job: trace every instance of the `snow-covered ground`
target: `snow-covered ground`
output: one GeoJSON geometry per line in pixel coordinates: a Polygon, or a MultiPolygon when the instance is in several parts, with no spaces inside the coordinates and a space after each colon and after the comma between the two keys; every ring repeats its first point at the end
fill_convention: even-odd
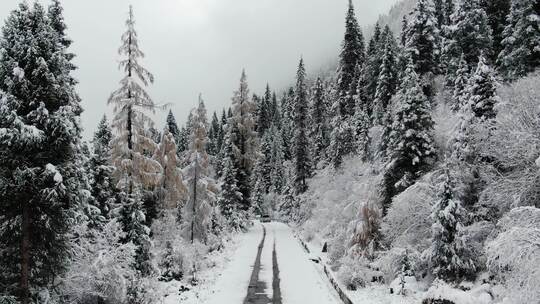
{"type": "Polygon", "coordinates": [[[281,294],[283,299],[283,304],[298,304],[309,303],[326,304],[341,303],[338,296],[322,273],[317,269],[318,265],[309,259],[309,255],[305,253],[300,244],[298,239],[295,238],[291,229],[286,225],[282,223],[271,223],[267,225],[268,236],[274,236],[276,241],[277,260],[279,265],[281,294]]]}
{"type": "Polygon", "coordinates": [[[226,250],[217,254],[213,258],[216,262],[216,266],[206,270],[200,274],[200,284],[185,292],[178,292],[181,283],[165,283],[162,287],[169,291],[168,296],[164,297],[163,304],[176,304],[180,303],[193,304],[243,304],[247,295],[254,264],[259,246],[263,237],[263,230],[266,229],[266,236],[261,253],[260,268],[257,281],[264,282],[265,287],[264,292],[269,299],[273,299],[275,275],[273,256],[275,247],[277,265],[279,269],[279,289],[281,296],[281,301],[276,303],[291,304],[315,303],[320,304],[341,304],[337,294],[322,272],[321,266],[310,260],[311,256],[306,253],[301,246],[299,241],[293,234],[293,230],[283,223],[274,222],[262,224],[257,222],[246,234],[238,234],[226,250]]]}

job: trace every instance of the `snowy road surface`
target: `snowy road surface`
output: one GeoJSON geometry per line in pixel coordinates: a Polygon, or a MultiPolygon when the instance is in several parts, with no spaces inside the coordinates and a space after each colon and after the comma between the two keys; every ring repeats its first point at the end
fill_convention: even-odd
{"type": "Polygon", "coordinates": [[[304,304],[308,303],[327,304],[339,304],[340,300],[335,292],[303,250],[289,227],[281,223],[268,223],[264,224],[256,223],[254,227],[243,237],[233,258],[226,267],[214,285],[211,294],[205,304],[304,304]]]}

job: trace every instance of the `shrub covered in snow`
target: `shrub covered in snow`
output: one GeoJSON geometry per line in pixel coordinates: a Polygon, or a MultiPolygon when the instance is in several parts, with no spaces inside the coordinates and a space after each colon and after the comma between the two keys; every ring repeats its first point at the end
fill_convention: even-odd
{"type": "Polygon", "coordinates": [[[537,286],[540,286],[540,251],[540,209],[533,207],[520,207],[512,210],[500,220],[497,226],[500,231],[497,237],[487,243],[486,247],[487,263],[488,269],[494,274],[500,278],[507,290],[507,296],[503,298],[503,303],[533,303],[540,298],[540,291],[537,286]]]}
{"type": "Polygon", "coordinates": [[[428,174],[419,180],[419,181],[399,195],[395,197],[386,217],[382,221],[382,232],[387,244],[392,246],[403,247],[411,246],[421,251],[429,247],[429,239],[431,235],[431,220],[430,218],[432,206],[436,200],[436,188],[431,174],[428,174]]]}

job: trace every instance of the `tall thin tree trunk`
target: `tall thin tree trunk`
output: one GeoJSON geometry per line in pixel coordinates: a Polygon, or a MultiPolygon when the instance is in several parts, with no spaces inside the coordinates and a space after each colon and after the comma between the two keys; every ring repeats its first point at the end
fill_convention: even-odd
{"type": "Polygon", "coordinates": [[[198,169],[198,155],[196,155],[195,165],[195,169],[193,185],[193,198],[192,213],[191,234],[191,243],[194,243],[194,233],[195,225],[196,211],[197,193],[197,189],[198,169]]]}
{"type": "Polygon", "coordinates": [[[23,203],[22,216],[22,230],[21,253],[21,268],[20,273],[21,279],[20,283],[21,295],[21,304],[28,304],[30,299],[29,283],[30,263],[30,216],[28,208],[28,202],[23,203]]]}

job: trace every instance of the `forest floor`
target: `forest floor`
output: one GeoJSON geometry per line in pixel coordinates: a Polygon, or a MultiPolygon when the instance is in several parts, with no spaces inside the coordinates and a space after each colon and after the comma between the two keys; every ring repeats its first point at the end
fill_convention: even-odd
{"type": "Polygon", "coordinates": [[[245,234],[241,234],[236,247],[231,254],[231,258],[219,272],[214,282],[200,291],[197,303],[212,304],[295,304],[311,303],[326,304],[336,304],[341,303],[335,291],[314,262],[310,260],[310,256],[305,252],[289,227],[282,223],[274,222],[270,223],[257,223],[245,234]]]}

